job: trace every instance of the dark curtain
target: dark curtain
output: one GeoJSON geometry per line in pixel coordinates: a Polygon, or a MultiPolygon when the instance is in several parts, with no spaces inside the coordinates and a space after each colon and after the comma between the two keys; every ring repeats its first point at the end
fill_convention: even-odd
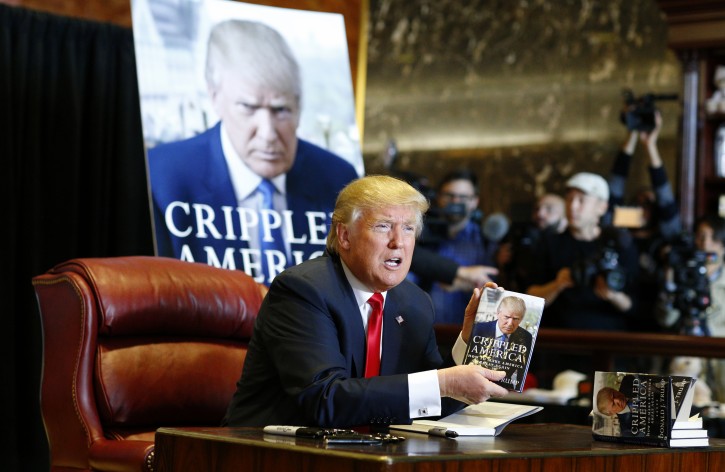
{"type": "Polygon", "coordinates": [[[47,446],[39,409],[39,391],[41,368],[41,328],[30,277],[44,272],[56,264],[71,258],[153,254],[153,248],[132,31],[117,26],[68,18],[0,5],[0,155],[7,171],[3,192],[9,216],[2,225],[9,240],[9,257],[3,270],[4,328],[2,332],[2,418],[3,470],[47,470],[49,465],[47,446]]]}

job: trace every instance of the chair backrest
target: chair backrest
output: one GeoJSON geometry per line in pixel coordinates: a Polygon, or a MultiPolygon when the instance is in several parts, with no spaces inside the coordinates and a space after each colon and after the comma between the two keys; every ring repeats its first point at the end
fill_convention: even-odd
{"type": "Polygon", "coordinates": [[[73,259],[33,278],[41,316],[43,336],[43,367],[41,387],[41,411],[50,447],[51,467],[66,470],[149,470],[153,460],[153,435],[158,426],[219,425],[239,377],[256,316],[266,289],[244,273],[161,257],[132,256],[128,257],[73,259]]]}

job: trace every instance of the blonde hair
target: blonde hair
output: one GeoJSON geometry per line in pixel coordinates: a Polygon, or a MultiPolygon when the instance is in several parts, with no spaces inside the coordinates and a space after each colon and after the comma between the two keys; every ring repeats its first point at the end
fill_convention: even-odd
{"type": "Polygon", "coordinates": [[[429,202],[422,194],[406,182],[392,177],[380,175],[370,175],[355,180],[348,184],[339,194],[332,217],[331,227],[328,233],[326,247],[332,253],[338,253],[337,225],[341,223],[348,224],[358,219],[364,211],[377,209],[386,206],[410,206],[416,211],[416,237],[420,235],[423,225],[423,216],[429,207],[429,202]]]}
{"type": "Polygon", "coordinates": [[[205,75],[208,87],[212,90],[217,90],[221,83],[221,78],[225,69],[244,74],[244,79],[254,84],[263,84],[279,92],[293,96],[299,105],[302,97],[301,77],[298,63],[285,39],[274,29],[262,23],[245,20],[226,20],[215,25],[210,34],[208,42],[205,75]]]}
{"type": "Polygon", "coordinates": [[[526,306],[524,301],[522,298],[514,296],[508,296],[502,299],[497,309],[497,313],[501,311],[502,309],[507,308],[514,311],[519,312],[523,318],[526,312],[526,306]]]}

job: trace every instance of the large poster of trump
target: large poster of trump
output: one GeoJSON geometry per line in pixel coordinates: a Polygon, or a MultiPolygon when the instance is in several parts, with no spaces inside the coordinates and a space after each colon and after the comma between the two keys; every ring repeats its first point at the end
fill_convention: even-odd
{"type": "Polygon", "coordinates": [[[339,190],[364,173],[355,117],[353,89],[342,15],[269,7],[225,0],[132,0],[132,10],[144,139],[146,143],[150,199],[154,220],[156,254],[246,272],[267,286],[285,268],[321,254],[324,250],[330,217],[339,190]]]}

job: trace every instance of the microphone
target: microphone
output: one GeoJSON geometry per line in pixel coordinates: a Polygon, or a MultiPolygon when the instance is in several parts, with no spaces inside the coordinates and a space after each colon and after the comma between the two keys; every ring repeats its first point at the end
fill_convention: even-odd
{"type": "Polygon", "coordinates": [[[505,237],[509,230],[510,224],[508,218],[502,213],[496,213],[491,214],[485,218],[482,224],[482,231],[485,238],[495,243],[499,242],[505,237]]]}

